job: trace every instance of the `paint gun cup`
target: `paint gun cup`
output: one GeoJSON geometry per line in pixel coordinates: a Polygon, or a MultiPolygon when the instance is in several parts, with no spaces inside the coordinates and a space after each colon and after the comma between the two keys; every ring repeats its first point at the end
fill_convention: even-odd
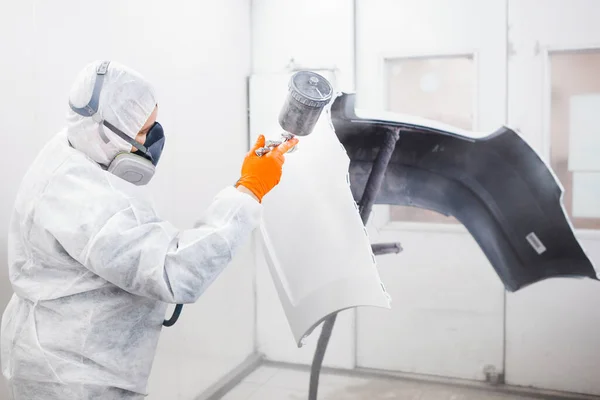
{"type": "MultiPolygon", "coordinates": [[[[292,75],[288,83],[288,94],[279,114],[278,118],[279,124],[284,131],[281,136],[282,141],[269,141],[264,147],[257,150],[256,155],[262,156],[284,142],[290,140],[296,136],[307,136],[312,132],[325,106],[330,102],[333,92],[333,88],[329,82],[322,76],[316,73],[309,71],[298,71],[292,75]]],[[[297,150],[297,145],[287,151],[291,153],[297,150]]]]}

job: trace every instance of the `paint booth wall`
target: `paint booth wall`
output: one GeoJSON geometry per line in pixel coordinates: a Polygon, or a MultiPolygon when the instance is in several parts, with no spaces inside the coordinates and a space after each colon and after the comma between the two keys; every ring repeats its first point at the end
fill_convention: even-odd
{"type": "MultiPolygon", "coordinates": [[[[491,131],[506,123],[517,128],[546,161],[550,159],[547,102],[551,84],[548,78],[548,49],[598,49],[600,31],[593,22],[600,18],[600,4],[592,0],[552,1],[552,12],[545,0],[464,0],[452,2],[441,0],[337,0],[333,1],[253,0],[253,74],[284,73],[289,66],[318,70],[335,69],[337,90],[355,90],[359,107],[415,114],[469,129],[491,131]]],[[[509,384],[600,395],[600,323],[598,283],[589,280],[553,279],[505,296],[502,284],[476,242],[461,225],[449,218],[422,211],[377,206],[368,230],[373,241],[400,241],[405,251],[399,255],[378,258],[380,274],[392,299],[392,310],[361,309],[343,312],[338,319],[325,360],[325,365],[346,368],[369,368],[485,381],[487,371],[503,372],[509,384]]],[[[315,330],[302,350],[297,350],[259,249],[257,277],[258,347],[270,360],[309,364],[320,329],[315,330]]],[[[596,229],[577,229],[577,236],[597,267],[600,263],[600,231],[596,229]]],[[[573,75],[562,69],[567,85],[573,75]]],[[[593,89],[594,81],[578,90],[593,89]]]]}
{"type": "MultiPolygon", "coordinates": [[[[246,80],[250,70],[250,2],[245,0],[204,1],[105,1],[100,4],[72,0],[57,2],[24,0],[0,3],[0,114],[3,155],[1,159],[0,242],[0,306],[3,310],[12,292],[7,279],[6,257],[7,227],[19,182],[38,151],[62,127],[68,106],[67,99],[71,84],[79,70],[87,63],[96,59],[116,60],[138,70],[156,86],[159,99],[159,120],[165,129],[167,140],[164,154],[155,179],[149,187],[161,216],[181,228],[191,228],[217,192],[237,180],[242,159],[247,149],[247,131],[246,80]]],[[[185,306],[178,324],[163,331],[150,384],[150,399],[190,399],[241,362],[253,351],[254,327],[253,274],[252,249],[249,244],[195,305],[185,306]]],[[[4,379],[0,379],[0,399],[6,399],[4,379]]]]}

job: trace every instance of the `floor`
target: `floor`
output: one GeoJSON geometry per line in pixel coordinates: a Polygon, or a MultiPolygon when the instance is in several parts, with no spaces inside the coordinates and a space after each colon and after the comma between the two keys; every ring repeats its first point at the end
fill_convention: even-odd
{"type": "MultiPolygon", "coordinates": [[[[338,374],[332,374],[322,373],[320,381],[319,400],[356,400],[360,399],[411,400],[538,400],[539,398],[503,394],[470,388],[460,388],[447,385],[385,378],[360,378],[338,374]]],[[[286,368],[278,368],[271,366],[262,366],[251,374],[222,398],[224,400],[307,400],[309,376],[309,371],[286,368]]]]}

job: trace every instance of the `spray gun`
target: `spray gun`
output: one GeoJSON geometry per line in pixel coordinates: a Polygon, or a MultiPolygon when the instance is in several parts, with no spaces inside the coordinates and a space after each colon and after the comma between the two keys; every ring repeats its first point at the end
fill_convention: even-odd
{"type": "MultiPolygon", "coordinates": [[[[281,135],[281,140],[269,140],[265,142],[265,146],[256,150],[257,156],[262,156],[281,144],[297,136],[307,136],[312,132],[319,118],[324,107],[330,102],[333,93],[333,89],[330,83],[323,77],[316,73],[308,71],[297,71],[290,79],[288,86],[288,95],[279,115],[279,123],[284,131],[281,135]]],[[[178,303],[170,319],[163,322],[163,325],[169,327],[174,325],[178,319],[181,313],[183,305],[178,303]]],[[[293,152],[297,146],[295,146],[287,152],[293,152]]]]}
{"type": "MultiPolygon", "coordinates": [[[[288,86],[288,94],[279,115],[279,123],[284,131],[281,135],[281,140],[267,140],[264,147],[257,149],[256,153],[259,157],[267,153],[283,143],[297,136],[307,136],[312,132],[325,106],[330,102],[333,93],[333,89],[330,83],[322,76],[316,73],[308,71],[297,71],[290,79],[288,86]]],[[[297,146],[295,146],[287,152],[291,152],[295,151],[297,146]]]]}

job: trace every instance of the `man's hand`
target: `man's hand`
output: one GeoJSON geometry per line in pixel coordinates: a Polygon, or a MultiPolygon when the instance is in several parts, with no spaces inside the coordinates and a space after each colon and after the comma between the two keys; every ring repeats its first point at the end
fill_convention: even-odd
{"type": "Polygon", "coordinates": [[[278,184],[280,180],[282,172],[282,167],[285,161],[284,154],[298,143],[298,139],[294,138],[283,143],[261,157],[256,154],[256,150],[265,146],[265,136],[261,134],[253,147],[247,154],[242,165],[241,176],[236,185],[236,187],[244,186],[248,190],[256,197],[259,202],[262,202],[262,198],[278,184]]]}

